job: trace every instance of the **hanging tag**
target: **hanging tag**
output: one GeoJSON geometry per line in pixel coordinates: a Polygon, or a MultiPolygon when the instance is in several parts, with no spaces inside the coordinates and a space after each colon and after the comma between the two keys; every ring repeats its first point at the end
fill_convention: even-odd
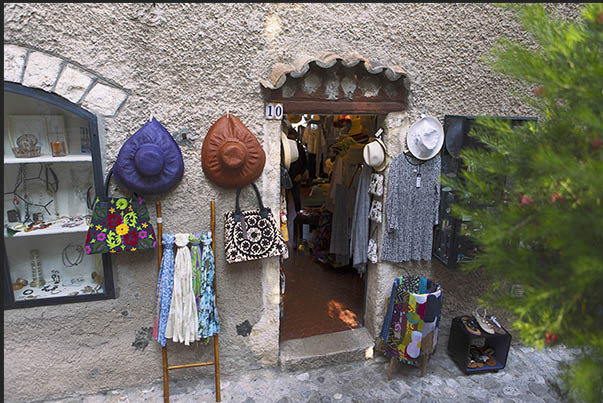
{"type": "Polygon", "coordinates": [[[416,187],[419,188],[421,187],[421,174],[418,174],[416,178],[416,187]]]}

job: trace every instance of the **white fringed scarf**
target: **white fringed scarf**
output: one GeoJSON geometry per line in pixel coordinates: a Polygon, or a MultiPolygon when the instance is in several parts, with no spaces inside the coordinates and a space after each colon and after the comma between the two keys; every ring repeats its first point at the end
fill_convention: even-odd
{"type": "Polygon", "coordinates": [[[198,313],[192,283],[192,265],[191,252],[187,246],[189,242],[189,234],[175,234],[175,243],[177,250],[175,257],[174,278],[174,284],[172,298],[165,335],[166,338],[171,338],[175,342],[183,342],[188,345],[192,342],[200,340],[198,333],[198,313]]]}

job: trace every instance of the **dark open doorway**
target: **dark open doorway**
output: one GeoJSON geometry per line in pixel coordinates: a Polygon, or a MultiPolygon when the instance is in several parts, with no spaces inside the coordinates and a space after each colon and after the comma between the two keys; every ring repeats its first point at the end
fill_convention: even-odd
{"type": "Polygon", "coordinates": [[[380,125],[377,115],[289,114],[283,121],[283,132],[298,145],[297,158],[288,168],[292,185],[286,192],[286,196],[289,242],[289,256],[281,265],[283,291],[282,296],[280,330],[280,341],[295,339],[353,329],[363,326],[366,273],[366,266],[354,268],[350,244],[358,183],[363,163],[362,150],[380,125]]]}

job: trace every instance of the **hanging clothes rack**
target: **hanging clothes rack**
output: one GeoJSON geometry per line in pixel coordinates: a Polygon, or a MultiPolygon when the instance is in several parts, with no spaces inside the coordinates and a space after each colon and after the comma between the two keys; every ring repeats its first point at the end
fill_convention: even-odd
{"type": "MultiPolygon", "coordinates": [[[[207,366],[214,365],[216,393],[216,402],[221,402],[220,379],[219,354],[219,339],[218,334],[213,335],[214,347],[214,359],[213,361],[184,364],[168,365],[167,345],[162,347],[162,360],[163,370],[164,392],[164,402],[169,403],[169,391],[168,374],[169,370],[207,366]]],[[[162,225],[161,202],[157,200],[156,204],[157,220],[158,260],[158,267],[161,268],[162,252],[162,225]]],[[[215,260],[215,203],[212,199],[210,203],[211,221],[212,244],[211,246],[215,260]]],[[[216,280],[214,275],[213,287],[217,305],[217,301],[216,280]]]]}

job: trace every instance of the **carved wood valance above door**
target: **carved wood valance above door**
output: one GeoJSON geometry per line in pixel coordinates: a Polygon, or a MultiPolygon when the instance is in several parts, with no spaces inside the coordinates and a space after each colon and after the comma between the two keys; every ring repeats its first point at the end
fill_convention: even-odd
{"type": "Polygon", "coordinates": [[[282,104],[286,113],[349,114],[383,114],[407,110],[410,83],[403,69],[397,66],[386,66],[376,65],[359,56],[342,57],[331,53],[319,58],[302,58],[291,64],[278,64],[274,66],[270,79],[261,81],[265,102],[282,104]]]}

